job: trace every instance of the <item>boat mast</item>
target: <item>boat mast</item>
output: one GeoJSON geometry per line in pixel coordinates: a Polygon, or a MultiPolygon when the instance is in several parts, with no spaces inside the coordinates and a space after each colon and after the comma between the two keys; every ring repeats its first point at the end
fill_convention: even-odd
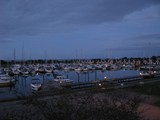
{"type": "Polygon", "coordinates": [[[14,57],[13,55],[14,59],[14,65],[16,62],[16,52],[14,47],[14,57]]]}
{"type": "Polygon", "coordinates": [[[25,64],[25,60],[24,49],[24,43],[23,41],[22,52],[22,64],[25,64]]]}
{"type": "Polygon", "coordinates": [[[151,53],[152,55],[151,47],[151,43],[149,41],[148,45],[150,53],[149,51],[149,65],[153,64],[152,63],[151,56],[152,56],[151,53]]]}
{"type": "Polygon", "coordinates": [[[0,69],[1,67],[1,58],[0,60],[0,69]]]}

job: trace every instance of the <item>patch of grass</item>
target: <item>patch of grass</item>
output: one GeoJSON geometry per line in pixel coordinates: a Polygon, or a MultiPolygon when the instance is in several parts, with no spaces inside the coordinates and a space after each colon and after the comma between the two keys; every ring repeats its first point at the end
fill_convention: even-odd
{"type": "Polygon", "coordinates": [[[141,85],[138,85],[126,88],[125,89],[136,92],[144,94],[151,95],[155,96],[160,97],[160,91],[159,93],[160,89],[160,82],[155,82],[153,83],[149,83],[141,85]]]}
{"type": "Polygon", "coordinates": [[[12,102],[17,101],[26,100],[24,99],[12,98],[13,99],[8,99],[0,100],[0,103],[8,102],[12,102]]]}
{"type": "Polygon", "coordinates": [[[160,107],[160,100],[159,100],[155,103],[153,104],[157,106],[160,107]]]}

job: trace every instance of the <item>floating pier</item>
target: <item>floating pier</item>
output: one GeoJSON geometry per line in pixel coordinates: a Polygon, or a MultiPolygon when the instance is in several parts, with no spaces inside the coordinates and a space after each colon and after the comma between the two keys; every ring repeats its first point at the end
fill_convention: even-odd
{"type": "MultiPolygon", "coordinates": [[[[110,86],[110,85],[114,86],[118,84],[124,83],[128,83],[143,81],[147,80],[148,79],[143,79],[143,77],[139,76],[132,76],[130,77],[121,78],[111,79],[106,79],[93,81],[81,83],[64,84],[61,85],[62,87],[67,88],[74,89],[78,89],[92,87],[97,87],[106,86],[110,86]]],[[[160,78],[160,74],[156,74],[154,78],[156,78],[154,79],[160,78]]],[[[150,79],[152,80],[151,77],[150,79]]]]}

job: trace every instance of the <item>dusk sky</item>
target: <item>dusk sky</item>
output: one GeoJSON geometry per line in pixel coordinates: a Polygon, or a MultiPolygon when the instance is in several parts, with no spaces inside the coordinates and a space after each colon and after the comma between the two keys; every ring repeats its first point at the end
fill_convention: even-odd
{"type": "Polygon", "coordinates": [[[141,57],[160,56],[160,0],[0,0],[0,59],[5,59],[10,60],[14,58],[14,48],[16,55],[16,59],[64,59],[87,58],[107,58],[136,57],[141,57]]]}

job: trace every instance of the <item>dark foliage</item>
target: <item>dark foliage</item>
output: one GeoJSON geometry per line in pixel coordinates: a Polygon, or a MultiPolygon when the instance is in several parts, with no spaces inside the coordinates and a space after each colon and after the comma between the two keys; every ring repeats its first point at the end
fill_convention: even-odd
{"type": "Polygon", "coordinates": [[[56,97],[51,100],[36,100],[33,102],[32,103],[39,112],[43,114],[46,120],[124,120],[143,120],[140,116],[140,114],[136,111],[140,101],[139,98],[135,97],[125,100],[118,97],[109,99],[103,96],[104,97],[97,97],[88,95],[86,96],[81,97],[73,96],[64,96],[56,97]]]}
{"type": "Polygon", "coordinates": [[[114,93],[110,94],[100,93],[96,94],[86,93],[75,93],[77,94],[68,95],[64,95],[48,98],[41,99],[35,98],[30,98],[26,99],[26,101],[22,103],[23,109],[12,112],[6,114],[6,116],[1,116],[1,120],[144,120],[137,111],[137,107],[138,107],[141,100],[138,96],[130,97],[125,94],[118,94],[114,93]]]}

